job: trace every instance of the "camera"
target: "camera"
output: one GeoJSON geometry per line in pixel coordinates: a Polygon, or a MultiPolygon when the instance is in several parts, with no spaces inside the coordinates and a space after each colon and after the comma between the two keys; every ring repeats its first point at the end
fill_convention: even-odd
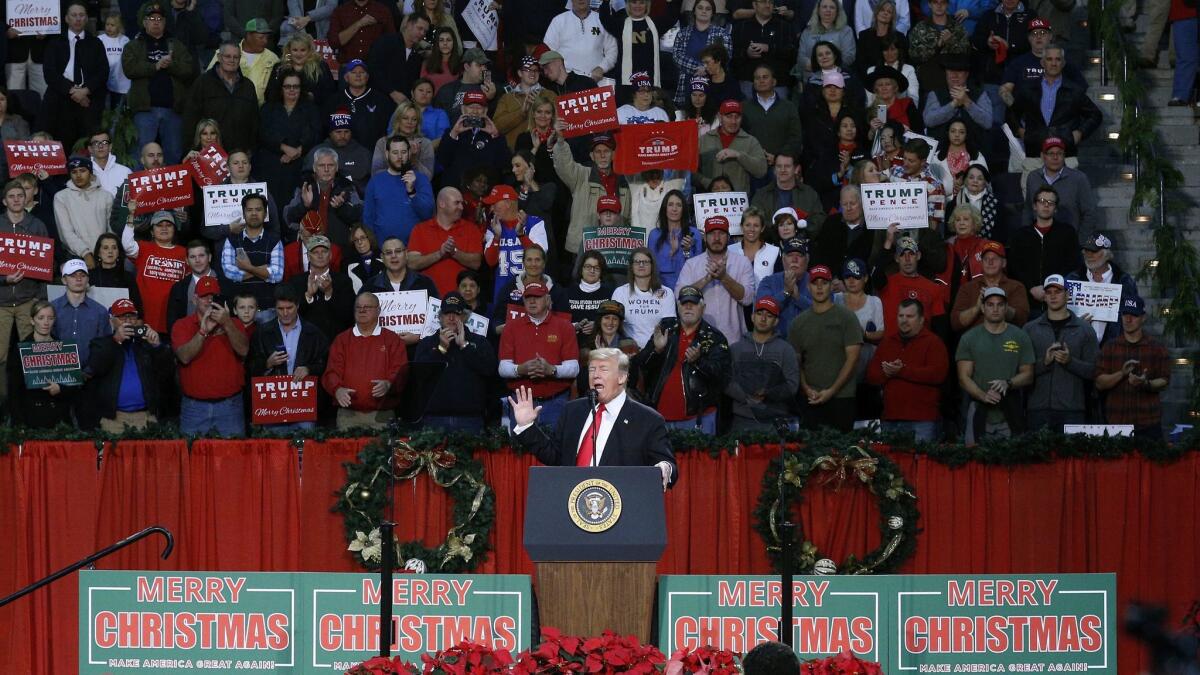
{"type": "Polygon", "coordinates": [[[140,325],[133,328],[133,339],[144,340],[148,332],[148,326],[144,325],[140,325]]]}
{"type": "Polygon", "coordinates": [[[475,128],[480,129],[484,127],[484,121],[482,117],[467,116],[463,116],[463,126],[469,128],[475,128]]]}

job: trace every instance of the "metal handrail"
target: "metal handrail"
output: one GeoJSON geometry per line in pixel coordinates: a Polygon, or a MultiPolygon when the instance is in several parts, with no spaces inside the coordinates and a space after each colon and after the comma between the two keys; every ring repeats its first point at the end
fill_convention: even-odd
{"type": "Polygon", "coordinates": [[[84,567],[90,566],[100,559],[155,533],[162,534],[166,541],[166,546],[161,555],[162,559],[167,559],[173,550],[174,544],[173,537],[170,531],[160,526],[151,526],[125,538],[79,561],[61,569],[5,597],[0,599],[0,608],[28,594],[84,567]]]}

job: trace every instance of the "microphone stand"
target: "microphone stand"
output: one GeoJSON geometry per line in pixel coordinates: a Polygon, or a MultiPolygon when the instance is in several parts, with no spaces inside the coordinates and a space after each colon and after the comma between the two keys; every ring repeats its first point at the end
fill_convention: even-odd
{"type": "Polygon", "coordinates": [[[380,616],[380,656],[388,658],[391,654],[391,646],[393,639],[392,623],[393,615],[393,573],[395,566],[394,528],[395,524],[395,447],[393,446],[388,460],[389,468],[389,497],[391,501],[389,517],[381,523],[381,540],[382,550],[380,576],[381,599],[380,616]]]}
{"type": "Polygon", "coordinates": [[[793,647],[793,599],[794,595],[792,561],[791,555],[793,543],[793,535],[794,525],[791,521],[791,511],[786,494],[786,483],[782,478],[783,465],[786,455],[786,448],[781,439],[781,471],[779,483],[779,499],[781,507],[785,509],[783,513],[783,521],[780,526],[781,534],[781,563],[780,567],[782,588],[781,597],[781,607],[778,640],[789,647],[793,647]]]}

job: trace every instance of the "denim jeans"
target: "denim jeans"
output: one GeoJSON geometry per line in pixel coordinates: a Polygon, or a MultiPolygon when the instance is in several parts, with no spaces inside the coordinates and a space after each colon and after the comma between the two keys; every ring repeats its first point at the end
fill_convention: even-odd
{"type": "Polygon", "coordinates": [[[483,421],[481,417],[453,416],[441,416],[427,415],[422,418],[422,425],[428,428],[438,429],[447,432],[461,431],[464,432],[478,432],[483,430],[483,421]]]}
{"type": "Polygon", "coordinates": [[[917,441],[933,441],[937,439],[939,428],[939,421],[896,421],[882,420],[881,425],[881,430],[886,433],[911,433],[917,441]]]}
{"type": "Polygon", "coordinates": [[[666,425],[668,429],[673,429],[687,431],[693,431],[697,430],[709,435],[716,435],[716,412],[714,411],[709,413],[700,415],[699,417],[686,420],[672,421],[667,421],[666,425]]]}
{"type": "Polygon", "coordinates": [[[242,395],[240,392],[234,396],[216,401],[203,401],[183,395],[180,413],[180,428],[182,433],[186,435],[208,433],[211,429],[224,436],[231,437],[244,435],[245,431],[242,395]]]}
{"type": "Polygon", "coordinates": [[[541,410],[536,421],[540,424],[552,427],[557,423],[569,398],[568,392],[564,392],[556,396],[543,400],[535,401],[535,405],[541,406],[541,410]]]}
{"type": "Polygon", "coordinates": [[[139,112],[134,115],[134,124],[138,133],[138,145],[139,151],[146,143],[157,141],[162,145],[166,165],[178,164],[182,156],[182,119],[171,108],[153,107],[147,112],[139,112]]]}
{"type": "Polygon", "coordinates": [[[1190,18],[1172,22],[1171,27],[1176,53],[1176,67],[1174,73],[1172,91],[1172,98],[1190,102],[1200,56],[1200,47],[1198,47],[1198,18],[1190,18]]]}
{"type": "Polygon", "coordinates": [[[307,430],[315,428],[316,423],[312,421],[298,422],[281,424],[267,425],[263,425],[264,429],[276,434],[307,430]]]}

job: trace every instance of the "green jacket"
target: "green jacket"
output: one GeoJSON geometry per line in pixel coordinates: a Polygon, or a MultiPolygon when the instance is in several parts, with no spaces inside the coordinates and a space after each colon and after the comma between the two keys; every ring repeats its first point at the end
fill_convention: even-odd
{"type": "Polygon", "coordinates": [[[803,137],[800,117],[796,105],[790,101],[778,97],[769,110],[764,110],[755,95],[743,102],[743,128],[758,140],[766,152],[773,155],[783,152],[790,154],[799,162],[801,150],[801,142],[803,137]]]}
{"type": "Polygon", "coordinates": [[[765,152],[757,139],[742,128],[734,138],[729,147],[739,153],[738,157],[717,162],[716,155],[723,149],[717,127],[701,136],[699,148],[699,171],[694,174],[694,180],[698,181],[700,186],[706,187],[716,176],[725,175],[732,181],[734,191],[749,192],[751,178],[760,178],[766,175],[768,168],[765,152]]]}
{"type": "MultiPolygon", "coordinates": [[[[135,113],[149,111],[151,104],[149,85],[151,78],[157,73],[156,64],[148,60],[146,39],[143,33],[127,44],[122,55],[122,67],[131,84],[127,99],[131,111],[135,113]]],[[[172,64],[166,69],[172,80],[174,101],[173,108],[177,113],[181,113],[188,94],[188,88],[198,75],[195,62],[188,48],[180,40],[167,36],[172,64]]]]}

